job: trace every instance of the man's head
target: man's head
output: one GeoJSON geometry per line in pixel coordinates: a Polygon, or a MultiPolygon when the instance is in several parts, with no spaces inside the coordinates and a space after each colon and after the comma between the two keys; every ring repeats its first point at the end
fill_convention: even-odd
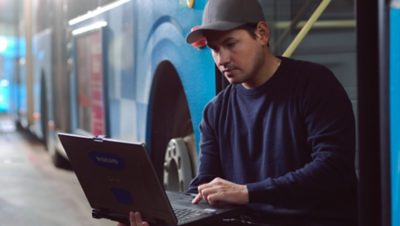
{"type": "Polygon", "coordinates": [[[239,83],[248,88],[253,88],[258,86],[267,80],[276,67],[276,58],[271,55],[268,46],[270,35],[270,31],[268,26],[264,19],[261,6],[257,0],[209,0],[204,11],[203,22],[199,29],[191,32],[187,38],[187,42],[192,43],[205,38],[210,49],[214,60],[218,68],[230,83],[239,83]]]}
{"type": "Polygon", "coordinates": [[[247,88],[251,88],[256,87],[265,81],[264,79],[268,72],[267,65],[271,55],[267,47],[269,38],[269,30],[267,24],[261,21],[254,28],[252,24],[247,24],[228,31],[218,31],[208,30],[204,31],[204,36],[206,37],[208,46],[211,50],[212,56],[218,68],[230,83],[242,84],[247,88]]]}
{"type": "Polygon", "coordinates": [[[265,21],[262,8],[257,0],[209,0],[204,10],[203,17],[202,25],[195,30],[189,33],[187,37],[187,42],[192,43],[198,41],[203,38],[205,38],[204,33],[206,31],[227,31],[238,28],[246,24],[256,24],[261,21],[265,21]]]}

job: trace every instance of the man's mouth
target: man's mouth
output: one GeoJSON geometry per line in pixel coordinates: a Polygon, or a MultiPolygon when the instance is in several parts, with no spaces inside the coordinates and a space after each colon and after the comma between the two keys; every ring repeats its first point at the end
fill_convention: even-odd
{"type": "Polygon", "coordinates": [[[232,71],[237,70],[237,68],[233,66],[229,65],[222,71],[223,74],[227,74],[227,75],[231,74],[232,71]]]}

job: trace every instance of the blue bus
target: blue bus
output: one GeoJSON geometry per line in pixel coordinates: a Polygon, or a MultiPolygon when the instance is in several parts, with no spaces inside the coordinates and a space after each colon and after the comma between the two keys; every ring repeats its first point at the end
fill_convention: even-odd
{"type": "MultiPolygon", "coordinates": [[[[202,12],[206,1],[190,1],[120,0],[101,7],[68,21],[72,36],[70,56],[71,68],[70,80],[71,132],[89,135],[105,134],[111,137],[127,140],[145,142],[158,174],[164,182],[167,189],[178,190],[185,190],[191,178],[195,175],[199,135],[198,128],[205,104],[221,90],[225,83],[217,71],[208,49],[197,45],[197,49],[185,43],[185,37],[192,27],[201,23],[202,12]]],[[[355,40],[353,7],[334,2],[323,14],[316,15],[321,19],[313,25],[316,26],[295,50],[294,57],[318,62],[330,66],[344,84],[355,105],[356,101],[355,67],[355,40]],[[324,41],[328,36],[334,41],[328,42],[324,41]]],[[[291,1],[277,1],[265,0],[261,2],[273,30],[272,46],[277,54],[282,54],[318,7],[331,1],[315,2],[308,4],[291,1]],[[277,14],[276,9],[283,11],[277,14]]],[[[54,138],[50,138],[55,144],[60,143],[54,138]]]]}
{"type": "MultiPolygon", "coordinates": [[[[18,121],[22,127],[29,130],[45,143],[55,165],[61,165],[66,156],[55,133],[66,132],[94,135],[102,134],[115,138],[145,143],[160,178],[168,189],[183,191],[196,172],[199,134],[198,127],[205,104],[221,90],[226,83],[215,67],[208,48],[197,45],[193,47],[185,43],[185,37],[192,27],[201,23],[201,15],[207,0],[178,0],[158,1],[154,0],[82,1],[75,0],[55,2],[44,0],[37,0],[26,6],[32,20],[27,20],[27,51],[25,64],[20,65],[27,73],[20,73],[21,87],[26,87],[26,91],[20,95],[20,99],[25,99],[18,107],[18,121]],[[49,15],[47,11],[56,12],[49,15]]],[[[260,0],[272,31],[271,44],[274,53],[322,63],[332,69],[344,86],[357,110],[356,53],[354,2],[345,0],[335,1],[326,0],[320,1],[260,0]],[[297,35],[300,31],[307,36],[297,35]],[[307,31],[308,24],[313,28],[307,31]]]]}

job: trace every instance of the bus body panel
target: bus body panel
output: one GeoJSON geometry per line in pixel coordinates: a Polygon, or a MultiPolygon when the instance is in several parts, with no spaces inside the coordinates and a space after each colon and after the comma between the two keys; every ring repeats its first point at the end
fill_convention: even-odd
{"type": "MultiPolygon", "coordinates": [[[[103,30],[103,40],[105,49],[103,53],[104,61],[104,71],[107,94],[106,100],[108,108],[108,136],[123,139],[150,143],[147,129],[149,125],[143,122],[148,122],[150,94],[153,82],[153,77],[159,65],[164,62],[168,62],[174,66],[180,78],[188,103],[195,132],[196,141],[199,137],[198,128],[204,106],[215,94],[215,66],[207,49],[196,49],[185,43],[186,35],[190,30],[194,20],[201,24],[202,10],[197,7],[204,5],[204,1],[196,1],[197,8],[190,9],[179,1],[140,1],[129,1],[113,9],[82,21],[72,26],[72,30],[77,30],[105,20],[106,24],[103,30]]],[[[75,124],[73,128],[78,128],[75,124]]]]}
{"type": "Polygon", "coordinates": [[[391,177],[391,214],[392,226],[400,225],[400,215],[398,214],[400,211],[400,63],[400,42],[399,44],[400,36],[400,1],[393,1],[390,13],[390,84],[390,131],[390,141],[391,177]]]}
{"type": "Polygon", "coordinates": [[[40,139],[45,139],[46,134],[44,134],[47,126],[47,121],[51,119],[50,115],[51,115],[52,103],[51,99],[52,97],[51,93],[52,77],[52,68],[51,61],[52,63],[51,48],[51,32],[48,28],[39,33],[33,37],[33,53],[35,57],[33,60],[33,101],[34,99],[33,108],[33,122],[30,126],[30,130],[40,139]]]}

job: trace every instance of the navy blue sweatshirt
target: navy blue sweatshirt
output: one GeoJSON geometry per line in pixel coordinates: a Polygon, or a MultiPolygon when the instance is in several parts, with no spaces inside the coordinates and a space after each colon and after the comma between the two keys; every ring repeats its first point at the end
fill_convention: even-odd
{"type": "Polygon", "coordinates": [[[354,166],[355,146],[355,123],[351,103],[345,91],[332,72],[325,67],[317,64],[281,57],[282,63],[274,75],[264,84],[254,89],[245,89],[241,84],[231,84],[214,98],[205,108],[201,124],[200,163],[197,177],[191,183],[189,192],[197,193],[197,186],[218,177],[240,184],[246,184],[249,192],[250,208],[257,212],[275,215],[294,216],[309,219],[319,218],[346,221],[356,217],[356,179],[354,166]]]}

